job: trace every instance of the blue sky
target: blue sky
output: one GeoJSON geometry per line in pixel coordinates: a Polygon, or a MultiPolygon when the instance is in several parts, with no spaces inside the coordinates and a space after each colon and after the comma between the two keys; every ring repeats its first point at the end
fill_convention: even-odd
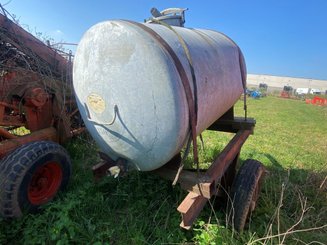
{"type": "MultiPolygon", "coordinates": [[[[249,0],[245,1],[215,0],[208,1],[186,0],[97,0],[91,1],[61,0],[52,1],[40,0],[13,0],[4,7],[19,18],[20,22],[59,41],[73,42],[77,43],[88,28],[97,23],[109,19],[128,19],[142,22],[146,18],[150,16],[150,9],[155,6],[160,10],[170,7],[185,7],[189,8],[186,14],[186,27],[214,29],[223,32],[233,39],[242,49],[247,63],[248,73],[290,76],[323,79],[327,80],[327,0],[249,0]]],[[[10,0],[0,0],[3,5],[10,0]]]]}

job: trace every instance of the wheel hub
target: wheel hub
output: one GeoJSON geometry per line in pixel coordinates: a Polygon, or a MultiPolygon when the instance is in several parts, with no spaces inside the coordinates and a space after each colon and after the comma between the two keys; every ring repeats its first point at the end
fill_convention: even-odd
{"type": "Polygon", "coordinates": [[[56,162],[49,162],[36,169],[29,184],[28,189],[28,198],[30,202],[34,205],[39,205],[43,204],[47,202],[55,196],[60,187],[62,180],[63,173],[60,164],[56,162]]]}

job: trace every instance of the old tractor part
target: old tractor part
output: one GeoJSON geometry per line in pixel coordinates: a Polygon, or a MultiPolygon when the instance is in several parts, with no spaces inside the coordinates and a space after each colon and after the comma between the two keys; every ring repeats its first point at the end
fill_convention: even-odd
{"type": "Polygon", "coordinates": [[[26,31],[7,17],[6,12],[2,7],[3,14],[0,14],[0,119],[0,127],[6,129],[23,126],[32,132],[49,127],[55,127],[57,131],[59,141],[63,142],[73,136],[74,133],[82,131],[83,125],[77,109],[73,91],[71,78],[72,74],[72,54],[61,53],[47,45],[26,31]]]}
{"type": "Polygon", "coordinates": [[[39,130],[23,136],[17,137],[19,136],[11,137],[15,135],[9,134],[11,138],[0,142],[0,147],[1,145],[0,152],[0,159],[2,158],[20,146],[31,142],[42,140],[47,140],[55,142],[58,142],[58,135],[56,129],[52,127],[48,128],[47,128],[39,130]]]}
{"type": "Polygon", "coordinates": [[[84,130],[83,124],[78,111],[74,96],[71,79],[72,67],[72,55],[68,53],[65,58],[62,53],[45,44],[26,31],[8,17],[12,16],[7,13],[5,9],[0,6],[0,61],[0,198],[0,215],[7,217],[17,217],[26,211],[36,211],[43,204],[49,201],[62,189],[67,185],[71,170],[69,157],[65,150],[56,143],[62,143],[84,130]]]}

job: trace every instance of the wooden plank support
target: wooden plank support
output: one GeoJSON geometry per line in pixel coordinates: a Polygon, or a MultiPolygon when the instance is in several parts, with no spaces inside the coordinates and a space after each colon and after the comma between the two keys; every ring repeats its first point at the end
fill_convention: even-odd
{"type": "Polygon", "coordinates": [[[208,199],[198,194],[191,192],[190,192],[179,206],[177,209],[182,215],[182,222],[180,223],[180,227],[181,227],[188,230],[190,229],[193,223],[198,216],[202,210],[208,199]]]}
{"type": "MultiPolygon", "coordinates": [[[[208,128],[209,130],[229,132],[237,133],[213,162],[209,168],[205,171],[202,170],[198,173],[194,171],[182,170],[179,176],[177,183],[179,183],[182,189],[189,191],[189,193],[182,202],[177,209],[182,215],[182,221],[180,226],[185,229],[190,229],[193,223],[198,216],[208,200],[214,195],[218,193],[217,188],[218,184],[222,181],[222,177],[227,178],[225,181],[231,181],[235,173],[231,168],[235,168],[241,148],[246,140],[253,131],[255,124],[255,120],[251,118],[246,119],[238,117],[233,118],[233,107],[227,113],[208,128]],[[230,176],[224,176],[228,171],[230,176]]],[[[166,179],[172,180],[176,177],[178,165],[180,164],[181,159],[179,155],[179,158],[174,158],[164,166],[152,172],[166,179]]]]}
{"type": "Polygon", "coordinates": [[[241,117],[235,117],[234,119],[230,120],[231,119],[226,119],[222,117],[212,124],[208,129],[209,130],[219,131],[236,133],[240,130],[252,130],[255,125],[256,121],[252,118],[247,118],[245,121],[245,118],[241,117]]]}
{"type": "Polygon", "coordinates": [[[182,202],[177,209],[182,215],[182,221],[180,225],[181,227],[186,229],[190,229],[194,221],[198,216],[208,199],[210,199],[212,195],[214,195],[216,191],[216,187],[220,181],[222,177],[228,168],[235,160],[237,158],[242,146],[248,137],[252,132],[252,130],[240,130],[227,145],[206,172],[204,176],[205,180],[206,180],[199,189],[200,189],[202,193],[190,192],[182,202]]]}
{"type": "MultiPolygon", "coordinates": [[[[209,182],[208,178],[202,170],[198,173],[194,171],[186,170],[182,170],[179,176],[177,183],[179,183],[182,189],[187,191],[196,193],[203,196],[208,197],[211,195],[209,194],[215,191],[210,189],[212,185],[209,182]]],[[[177,172],[177,169],[173,169],[165,166],[151,172],[161,177],[162,178],[167,179],[173,181],[176,176],[177,172]]]]}
{"type": "MultiPolygon", "coordinates": [[[[211,184],[212,185],[217,186],[217,185],[227,169],[239,153],[241,149],[241,148],[246,140],[252,132],[252,130],[241,130],[237,132],[237,133],[227,145],[224,149],[215,160],[211,166],[208,169],[206,173],[207,178],[211,184]]],[[[213,194],[215,193],[211,193],[211,197],[213,194]]]]}

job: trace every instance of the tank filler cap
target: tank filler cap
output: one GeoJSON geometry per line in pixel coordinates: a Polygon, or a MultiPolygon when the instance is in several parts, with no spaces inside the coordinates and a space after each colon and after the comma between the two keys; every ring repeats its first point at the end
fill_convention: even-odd
{"type": "Polygon", "coordinates": [[[183,27],[185,22],[185,11],[189,9],[187,8],[169,8],[164,10],[160,12],[157,8],[152,8],[151,11],[150,11],[153,17],[151,17],[147,20],[144,21],[147,23],[154,23],[163,22],[169,25],[174,26],[178,26],[183,27]]]}

